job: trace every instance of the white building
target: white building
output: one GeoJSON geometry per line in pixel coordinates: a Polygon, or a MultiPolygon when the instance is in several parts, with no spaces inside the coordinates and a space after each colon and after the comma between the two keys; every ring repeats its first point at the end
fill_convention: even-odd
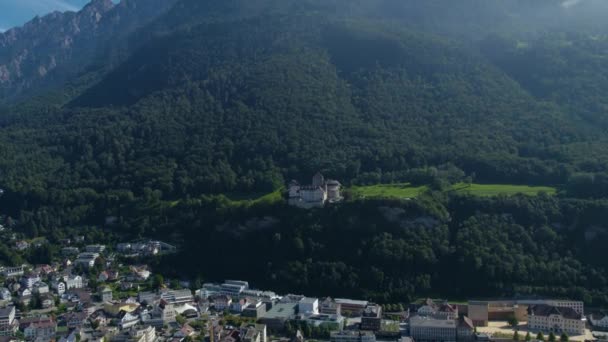
{"type": "Polygon", "coordinates": [[[18,277],[24,275],[24,270],[23,266],[19,266],[17,267],[5,267],[1,272],[4,277],[9,278],[18,277]]]}
{"type": "Polygon", "coordinates": [[[149,327],[138,329],[134,328],[130,330],[129,334],[134,342],[152,342],[156,341],[156,329],[151,326],[147,326],[149,327]]]}
{"type": "Polygon", "coordinates": [[[28,275],[23,277],[21,281],[21,284],[25,287],[29,288],[30,289],[32,288],[34,284],[41,281],[41,279],[39,275],[35,273],[32,273],[28,275]]]}
{"type": "Polygon", "coordinates": [[[15,319],[16,311],[14,306],[10,306],[5,308],[0,308],[0,336],[12,336],[17,329],[17,325],[15,319]]]}
{"type": "Polygon", "coordinates": [[[426,299],[423,305],[418,308],[417,313],[420,316],[425,316],[437,319],[446,319],[453,320],[458,318],[458,309],[445,301],[436,302],[431,299],[426,299]]]}
{"type": "Polygon", "coordinates": [[[608,330],[608,314],[601,315],[597,315],[595,314],[590,316],[590,319],[591,323],[595,329],[600,330],[608,330]]]}
{"type": "Polygon", "coordinates": [[[77,259],[73,263],[77,265],[82,265],[89,268],[94,266],[97,259],[100,256],[99,253],[89,252],[85,252],[87,253],[82,253],[78,255],[77,259]]]}
{"type": "Polygon", "coordinates": [[[0,300],[3,300],[7,301],[11,299],[12,297],[11,292],[7,289],[9,288],[0,288],[0,300]]]}
{"type": "Polygon", "coordinates": [[[66,286],[64,282],[57,280],[55,280],[51,282],[51,287],[57,294],[61,296],[66,290],[66,286]]]}
{"type": "Polygon", "coordinates": [[[316,298],[312,298],[306,297],[304,298],[298,302],[298,313],[301,314],[308,314],[315,315],[319,313],[319,300],[316,298]]]}
{"type": "Polygon", "coordinates": [[[192,303],[194,302],[194,297],[189,289],[184,289],[182,290],[171,290],[165,291],[160,294],[160,298],[170,304],[177,305],[192,303]]]}
{"type": "Polygon", "coordinates": [[[419,316],[410,317],[410,336],[416,341],[456,341],[457,331],[457,324],[456,320],[436,319],[431,317],[419,316]]]}
{"type": "Polygon", "coordinates": [[[65,290],[69,290],[74,288],[78,289],[84,287],[83,279],[81,276],[77,275],[70,275],[64,277],[65,285],[65,290]]]}
{"type": "Polygon", "coordinates": [[[49,287],[46,283],[42,282],[39,281],[33,285],[32,290],[33,293],[44,294],[49,292],[49,287]]]}
{"type": "Polygon", "coordinates": [[[557,334],[566,333],[570,335],[583,335],[585,332],[585,328],[586,318],[572,308],[568,307],[562,307],[552,306],[544,304],[530,306],[528,309],[528,328],[533,331],[552,332],[557,334]]]}
{"type": "Polygon", "coordinates": [[[57,324],[51,319],[41,319],[30,323],[26,326],[24,330],[24,334],[25,338],[29,341],[34,341],[32,340],[43,342],[52,341],[55,337],[57,324]]]}

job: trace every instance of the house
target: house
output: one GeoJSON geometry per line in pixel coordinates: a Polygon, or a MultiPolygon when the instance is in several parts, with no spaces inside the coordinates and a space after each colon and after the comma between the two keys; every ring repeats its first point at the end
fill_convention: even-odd
{"type": "Polygon", "coordinates": [[[288,204],[304,208],[322,207],[328,201],[332,203],[342,200],[340,192],[341,184],[335,180],[325,180],[323,176],[319,172],[313,177],[311,185],[304,186],[300,186],[298,182],[292,181],[289,185],[289,197],[288,204]]]}
{"type": "Polygon", "coordinates": [[[266,325],[262,324],[253,324],[243,323],[240,327],[240,336],[242,342],[267,342],[267,329],[266,325]]]}
{"type": "Polygon", "coordinates": [[[53,307],[55,303],[54,298],[48,293],[46,293],[40,296],[40,302],[43,309],[48,309],[53,307]]]}
{"type": "Polygon", "coordinates": [[[40,282],[36,282],[32,287],[32,292],[34,293],[41,294],[45,294],[49,292],[49,287],[46,283],[39,281],[40,282]]]}
{"type": "Polygon", "coordinates": [[[101,300],[101,302],[108,302],[112,301],[113,295],[112,291],[109,287],[105,286],[99,290],[99,296],[101,300]]]}
{"type": "Polygon", "coordinates": [[[18,327],[17,322],[15,318],[16,314],[16,310],[14,306],[9,306],[4,308],[0,308],[0,336],[12,336],[16,331],[18,327]]]}
{"type": "Polygon", "coordinates": [[[138,328],[132,328],[129,332],[129,337],[130,335],[132,341],[137,342],[155,342],[157,338],[156,335],[156,331],[153,327],[149,326],[148,327],[142,328],[136,329],[138,328]]]}
{"type": "Polygon", "coordinates": [[[422,305],[418,308],[417,313],[420,316],[433,317],[431,318],[440,319],[453,320],[458,317],[458,308],[447,303],[447,301],[441,301],[438,303],[428,297],[422,305]]]}
{"type": "Polygon", "coordinates": [[[101,283],[108,281],[109,277],[108,272],[106,271],[102,271],[97,278],[98,282],[103,282],[101,283]]]}
{"type": "Polygon", "coordinates": [[[4,300],[7,301],[12,299],[12,296],[10,291],[6,288],[0,288],[0,300],[4,300]]]}
{"type": "Polygon", "coordinates": [[[83,312],[73,312],[65,315],[66,326],[70,329],[74,329],[82,327],[87,318],[87,313],[83,312]]]}
{"type": "Polygon", "coordinates": [[[25,287],[29,288],[30,289],[32,288],[34,284],[41,281],[41,279],[38,273],[30,273],[22,278],[21,280],[21,284],[25,287]]]}
{"type": "Polygon", "coordinates": [[[331,332],[330,337],[330,342],[375,342],[376,338],[373,332],[367,331],[363,331],[346,330],[342,331],[337,331],[331,332]]]}
{"type": "Polygon", "coordinates": [[[104,245],[96,244],[94,245],[89,245],[85,247],[85,251],[89,253],[93,253],[100,254],[104,252],[106,248],[106,246],[104,245]]]}
{"type": "Polygon", "coordinates": [[[29,322],[25,328],[23,329],[24,335],[27,340],[33,340],[47,342],[55,339],[57,324],[53,319],[49,318],[37,318],[35,321],[29,322]]]}
{"type": "Polygon", "coordinates": [[[92,322],[97,322],[98,325],[102,327],[107,326],[110,322],[110,321],[106,315],[103,310],[96,310],[88,319],[92,322]]]}
{"type": "Polygon", "coordinates": [[[319,302],[317,298],[312,298],[306,297],[301,299],[298,303],[298,313],[301,314],[310,314],[314,315],[319,313],[319,302]]]}
{"type": "Polygon", "coordinates": [[[232,302],[232,300],[229,296],[225,295],[217,295],[210,298],[216,311],[223,311],[229,308],[232,302]]]}
{"type": "Polygon", "coordinates": [[[59,280],[53,280],[55,281],[51,281],[51,287],[60,297],[66,290],[66,286],[64,282],[59,280]]]}
{"type": "Polygon", "coordinates": [[[336,315],[341,315],[341,305],[335,302],[332,298],[328,297],[326,297],[326,298],[322,300],[319,307],[319,311],[321,314],[336,315]]]}
{"type": "Polygon", "coordinates": [[[64,277],[65,285],[65,290],[75,289],[79,289],[84,287],[84,283],[82,277],[78,275],[69,275],[64,277]]]}
{"type": "Polygon", "coordinates": [[[24,289],[19,290],[18,294],[20,298],[29,297],[31,297],[32,293],[30,289],[26,288],[22,288],[24,289]]]}
{"type": "Polygon", "coordinates": [[[590,322],[595,330],[606,331],[608,330],[608,314],[602,314],[604,313],[600,314],[594,314],[590,316],[590,322]]]}
{"type": "Polygon", "coordinates": [[[37,265],[35,269],[34,268],[34,272],[44,275],[49,275],[56,271],[55,270],[52,266],[51,266],[47,264],[42,264],[44,265],[37,265]]]}
{"type": "Polygon", "coordinates": [[[410,319],[410,336],[416,341],[456,341],[457,331],[456,320],[451,319],[435,318],[431,316],[415,316],[410,319]]]}
{"type": "Polygon", "coordinates": [[[375,331],[379,331],[381,329],[382,315],[382,310],[381,306],[374,304],[369,304],[362,313],[361,324],[361,330],[375,331]]]}
{"type": "Polygon", "coordinates": [[[19,240],[15,242],[15,248],[19,251],[23,251],[29,248],[30,246],[30,245],[27,241],[21,240],[19,240]]]}
{"type": "Polygon", "coordinates": [[[140,317],[136,314],[123,311],[122,310],[118,316],[118,324],[121,330],[122,329],[127,329],[133,327],[139,323],[140,321],[140,317]]]}
{"type": "Polygon", "coordinates": [[[543,304],[530,306],[528,309],[528,328],[533,331],[552,332],[557,334],[566,333],[570,335],[583,335],[585,331],[586,318],[571,307],[560,307],[543,304]]]}
{"type": "Polygon", "coordinates": [[[75,265],[81,265],[87,268],[91,268],[95,265],[95,261],[100,257],[99,253],[87,252],[83,253],[80,253],[77,258],[74,262],[75,265]]]}

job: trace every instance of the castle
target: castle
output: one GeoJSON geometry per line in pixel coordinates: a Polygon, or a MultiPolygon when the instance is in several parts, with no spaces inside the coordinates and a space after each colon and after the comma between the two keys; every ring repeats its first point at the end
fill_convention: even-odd
{"type": "Polygon", "coordinates": [[[327,202],[333,203],[342,200],[341,193],[340,195],[341,184],[335,180],[325,180],[322,174],[318,173],[312,178],[312,185],[302,186],[297,181],[292,181],[289,186],[289,204],[303,208],[321,207],[327,202]]]}

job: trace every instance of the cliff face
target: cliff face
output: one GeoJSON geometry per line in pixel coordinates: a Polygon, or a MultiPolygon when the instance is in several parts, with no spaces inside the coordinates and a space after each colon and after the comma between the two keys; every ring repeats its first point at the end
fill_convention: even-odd
{"type": "Polygon", "coordinates": [[[118,5],[109,0],[94,0],[78,12],[55,12],[42,17],[37,17],[21,27],[11,29],[0,35],[0,98],[11,100],[27,93],[34,93],[42,88],[60,84],[81,71],[97,57],[102,56],[103,51],[111,45],[113,41],[137,29],[168,9],[175,2],[171,0],[123,0],[118,5]]]}

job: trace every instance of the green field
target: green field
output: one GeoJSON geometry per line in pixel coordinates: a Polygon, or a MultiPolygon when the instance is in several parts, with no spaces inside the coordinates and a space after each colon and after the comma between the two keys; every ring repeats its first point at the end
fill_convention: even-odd
{"type": "Polygon", "coordinates": [[[349,189],[353,195],[353,196],[363,198],[413,198],[426,191],[429,187],[425,186],[413,186],[409,183],[401,183],[399,184],[383,184],[367,186],[355,186],[349,189]]]}
{"type": "MultiPolygon", "coordinates": [[[[489,196],[522,194],[527,195],[537,195],[541,192],[545,192],[549,194],[554,194],[558,191],[551,187],[516,185],[486,184],[467,184],[462,183],[453,185],[449,191],[453,191],[459,193],[468,193],[477,196],[489,197],[489,196]]],[[[383,184],[367,186],[355,186],[350,189],[351,194],[357,198],[414,198],[429,189],[427,186],[413,186],[409,183],[401,183],[399,184],[383,184]]]]}

